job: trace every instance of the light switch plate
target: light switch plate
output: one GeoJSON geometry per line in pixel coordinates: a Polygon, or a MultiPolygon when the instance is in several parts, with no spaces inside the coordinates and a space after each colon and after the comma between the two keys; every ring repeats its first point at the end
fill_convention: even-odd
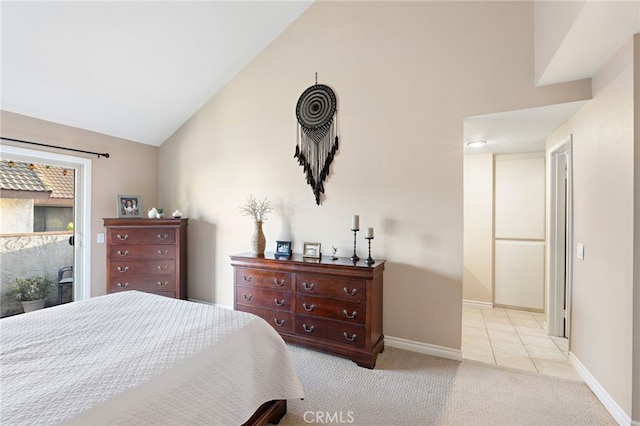
{"type": "Polygon", "coordinates": [[[103,233],[97,233],[97,243],[104,243],[105,241],[105,234],[103,233]]]}
{"type": "Polygon", "coordinates": [[[584,260],[584,244],[582,243],[577,243],[577,258],[583,260],[584,260]]]}

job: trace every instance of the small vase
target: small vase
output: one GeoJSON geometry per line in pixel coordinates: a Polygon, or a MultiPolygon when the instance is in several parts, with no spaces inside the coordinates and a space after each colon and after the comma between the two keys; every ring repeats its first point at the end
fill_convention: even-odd
{"type": "Polygon", "coordinates": [[[155,207],[151,207],[153,208],[148,209],[148,216],[151,220],[152,219],[156,218],[158,212],[156,208],[155,207]]]}
{"type": "Polygon", "coordinates": [[[28,301],[21,301],[22,306],[25,313],[30,312],[41,309],[43,309],[45,304],[45,299],[38,299],[40,300],[28,301]]]}
{"type": "Polygon", "coordinates": [[[254,232],[253,232],[251,240],[251,248],[253,254],[259,256],[263,256],[265,251],[266,243],[266,239],[262,229],[263,222],[255,222],[254,232]]]}

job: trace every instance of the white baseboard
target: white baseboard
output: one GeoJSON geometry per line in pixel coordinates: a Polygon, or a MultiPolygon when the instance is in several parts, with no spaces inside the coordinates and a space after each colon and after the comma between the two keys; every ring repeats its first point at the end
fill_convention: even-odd
{"type": "Polygon", "coordinates": [[[462,303],[463,303],[463,307],[479,309],[493,309],[493,304],[489,302],[483,302],[467,300],[463,300],[462,303]]]}
{"type": "Polygon", "coordinates": [[[572,364],[578,373],[596,396],[601,402],[617,423],[622,426],[636,426],[640,425],[639,421],[632,423],[630,418],[608,393],[599,383],[581,362],[577,359],[573,353],[569,352],[569,358],[572,364]]]}
{"type": "Polygon", "coordinates": [[[456,349],[423,343],[385,335],[385,345],[396,348],[410,351],[453,360],[458,361],[462,361],[462,351],[456,349]]]}

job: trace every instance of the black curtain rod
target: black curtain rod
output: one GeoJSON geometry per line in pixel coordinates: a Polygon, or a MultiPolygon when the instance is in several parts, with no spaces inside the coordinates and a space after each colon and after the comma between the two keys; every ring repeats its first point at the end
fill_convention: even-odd
{"type": "Polygon", "coordinates": [[[0,137],[0,139],[5,140],[22,143],[40,146],[45,147],[60,149],[70,151],[78,152],[88,154],[95,155],[99,158],[102,156],[106,158],[110,157],[110,153],[100,153],[82,150],[71,148],[64,147],[29,141],[21,140],[3,137],[0,137]]]}

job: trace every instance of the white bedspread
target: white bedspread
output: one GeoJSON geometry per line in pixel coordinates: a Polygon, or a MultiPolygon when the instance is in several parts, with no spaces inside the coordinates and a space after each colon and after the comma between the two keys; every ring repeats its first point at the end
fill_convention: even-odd
{"type": "Polygon", "coordinates": [[[276,399],[304,398],[304,393],[287,349],[279,335],[262,319],[246,313],[129,290],[7,318],[0,320],[0,422],[3,426],[64,423],[82,425],[117,424],[190,425],[239,425],[246,421],[262,403],[276,399]]]}

